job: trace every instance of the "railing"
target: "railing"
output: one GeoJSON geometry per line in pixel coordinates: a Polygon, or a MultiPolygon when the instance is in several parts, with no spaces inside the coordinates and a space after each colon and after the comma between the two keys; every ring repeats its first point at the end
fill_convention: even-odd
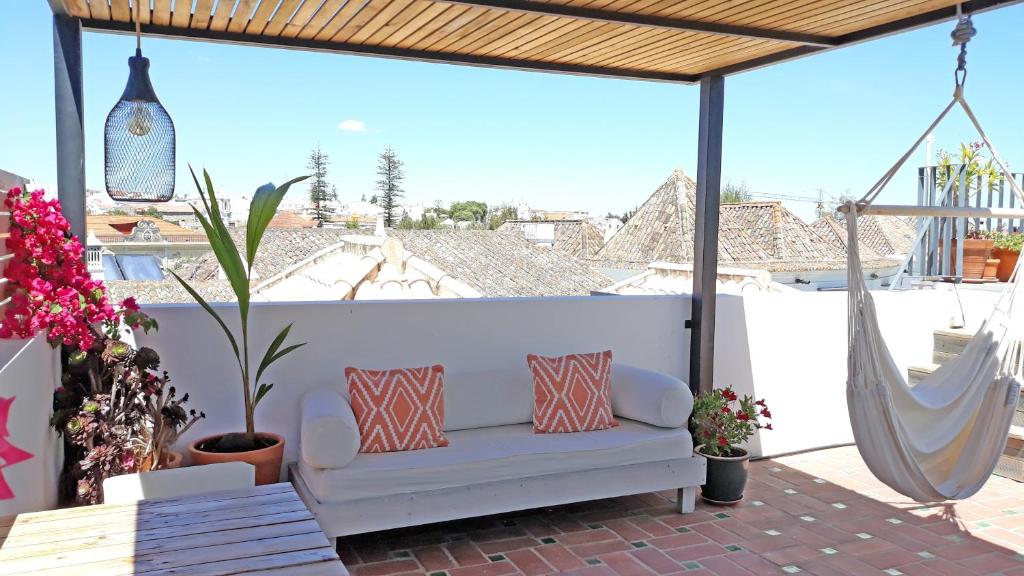
{"type": "MultiPolygon", "coordinates": [[[[1024,218],[978,217],[921,217],[917,219],[917,239],[892,287],[898,288],[904,275],[924,277],[964,277],[964,242],[960,241],[970,232],[990,233],[997,232],[1018,232],[1024,229],[1024,218]],[[951,255],[947,247],[952,247],[956,250],[951,255]]],[[[965,165],[940,167],[932,166],[920,168],[918,176],[918,205],[930,207],[992,209],[1018,209],[1024,207],[1024,202],[1017,198],[1009,184],[1002,178],[984,174],[975,176],[965,165]]],[[[1019,182],[1024,181],[1024,174],[1016,173],[1012,177],[1019,182]]]]}

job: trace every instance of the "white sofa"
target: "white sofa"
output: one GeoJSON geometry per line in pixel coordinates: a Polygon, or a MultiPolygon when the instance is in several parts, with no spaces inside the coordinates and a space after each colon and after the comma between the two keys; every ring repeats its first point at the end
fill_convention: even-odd
{"type": "Polygon", "coordinates": [[[445,433],[450,442],[448,447],[378,454],[359,454],[359,431],[344,387],[312,390],[303,400],[301,420],[300,461],[289,466],[291,481],[330,539],[345,535],[560,504],[677,488],[680,513],[692,511],[697,487],[705,482],[706,460],[693,456],[693,443],[685,424],[692,409],[692,396],[684,381],[656,372],[618,364],[612,368],[612,407],[620,426],[608,430],[562,434],[536,434],[532,432],[533,381],[525,362],[521,370],[445,374],[445,433]]]}

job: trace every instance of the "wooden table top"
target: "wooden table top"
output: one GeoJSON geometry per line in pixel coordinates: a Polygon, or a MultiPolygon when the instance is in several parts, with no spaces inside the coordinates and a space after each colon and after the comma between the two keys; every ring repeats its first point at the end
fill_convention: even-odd
{"type": "Polygon", "coordinates": [[[110,576],[143,574],[149,576],[180,574],[214,576],[244,573],[248,576],[335,576],[348,574],[314,518],[288,482],[246,489],[167,499],[148,500],[126,505],[101,505],[25,514],[0,520],[0,575],[39,575],[110,576]]]}

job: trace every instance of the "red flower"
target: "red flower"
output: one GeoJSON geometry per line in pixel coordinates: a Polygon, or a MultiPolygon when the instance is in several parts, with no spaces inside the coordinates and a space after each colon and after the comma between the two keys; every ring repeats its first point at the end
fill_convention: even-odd
{"type": "Polygon", "coordinates": [[[750,417],[747,413],[740,411],[742,412],[737,412],[737,419],[741,421],[747,421],[751,418],[750,417]]]}
{"type": "Polygon", "coordinates": [[[766,403],[764,399],[760,399],[755,402],[755,404],[764,407],[766,407],[766,403]]]}
{"type": "Polygon", "coordinates": [[[729,388],[727,388],[722,390],[722,397],[729,401],[734,401],[737,399],[737,395],[729,388]]]}
{"type": "Polygon", "coordinates": [[[728,446],[729,443],[727,438],[724,436],[719,436],[718,439],[718,445],[721,446],[728,446]]]}
{"type": "Polygon", "coordinates": [[[140,308],[136,301],[135,297],[129,297],[124,299],[121,303],[121,307],[131,312],[139,312],[140,308]]]}
{"type": "Polygon", "coordinates": [[[770,419],[771,417],[771,413],[767,408],[763,408],[760,413],[760,415],[770,419]]]}
{"type": "Polygon", "coordinates": [[[770,423],[769,423],[763,427],[768,430],[773,430],[772,424],[770,423]]]}
{"type": "Polygon", "coordinates": [[[730,414],[732,411],[728,406],[723,406],[721,410],[722,413],[730,414]]]}

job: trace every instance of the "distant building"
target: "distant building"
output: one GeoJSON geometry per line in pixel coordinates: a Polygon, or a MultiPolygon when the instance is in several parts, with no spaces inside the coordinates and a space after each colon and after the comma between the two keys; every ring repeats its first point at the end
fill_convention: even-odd
{"type": "MultiPolygon", "coordinates": [[[[721,205],[719,228],[719,266],[769,271],[774,281],[807,289],[843,288],[846,284],[846,251],[833,241],[823,237],[808,224],[785,208],[780,202],[750,202],[721,205]]],[[[693,263],[696,192],[696,184],[678,169],[637,211],[597,254],[595,265],[620,279],[627,270],[644,270],[653,262],[693,263]]],[[[876,252],[861,254],[866,274],[878,285],[895,275],[898,265],[876,252]]]]}
{"type": "Polygon", "coordinates": [[[603,241],[607,242],[624,225],[621,219],[614,217],[603,217],[599,218],[593,218],[589,221],[592,225],[600,230],[603,236],[603,241]]]}
{"type": "Polygon", "coordinates": [[[106,280],[151,280],[158,281],[164,279],[163,268],[176,260],[197,257],[209,253],[210,245],[205,234],[159,219],[135,216],[105,215],[89,214],[86,220],[86,255],[90,274],[95,278],[106,280]]]}
{"type": "Polygon", "coordinates": [[[516,234],[539,246],[553,247],[575,257],[586,259],[593,258],[604,244],[604,239],[601,231],[588,222],[579,220],[571,220],[551,222],[528,220],[507,220],[497,230],[498,232],[516,234]]]}
{"type": "Polygon", "coordinates": [[[268,225],[268,228],[295,228],[299,229],[308,228],[314,228],[318,227],[317,221],[301,214],[294,212],[279,211],[272,219],[268,225]]]}

